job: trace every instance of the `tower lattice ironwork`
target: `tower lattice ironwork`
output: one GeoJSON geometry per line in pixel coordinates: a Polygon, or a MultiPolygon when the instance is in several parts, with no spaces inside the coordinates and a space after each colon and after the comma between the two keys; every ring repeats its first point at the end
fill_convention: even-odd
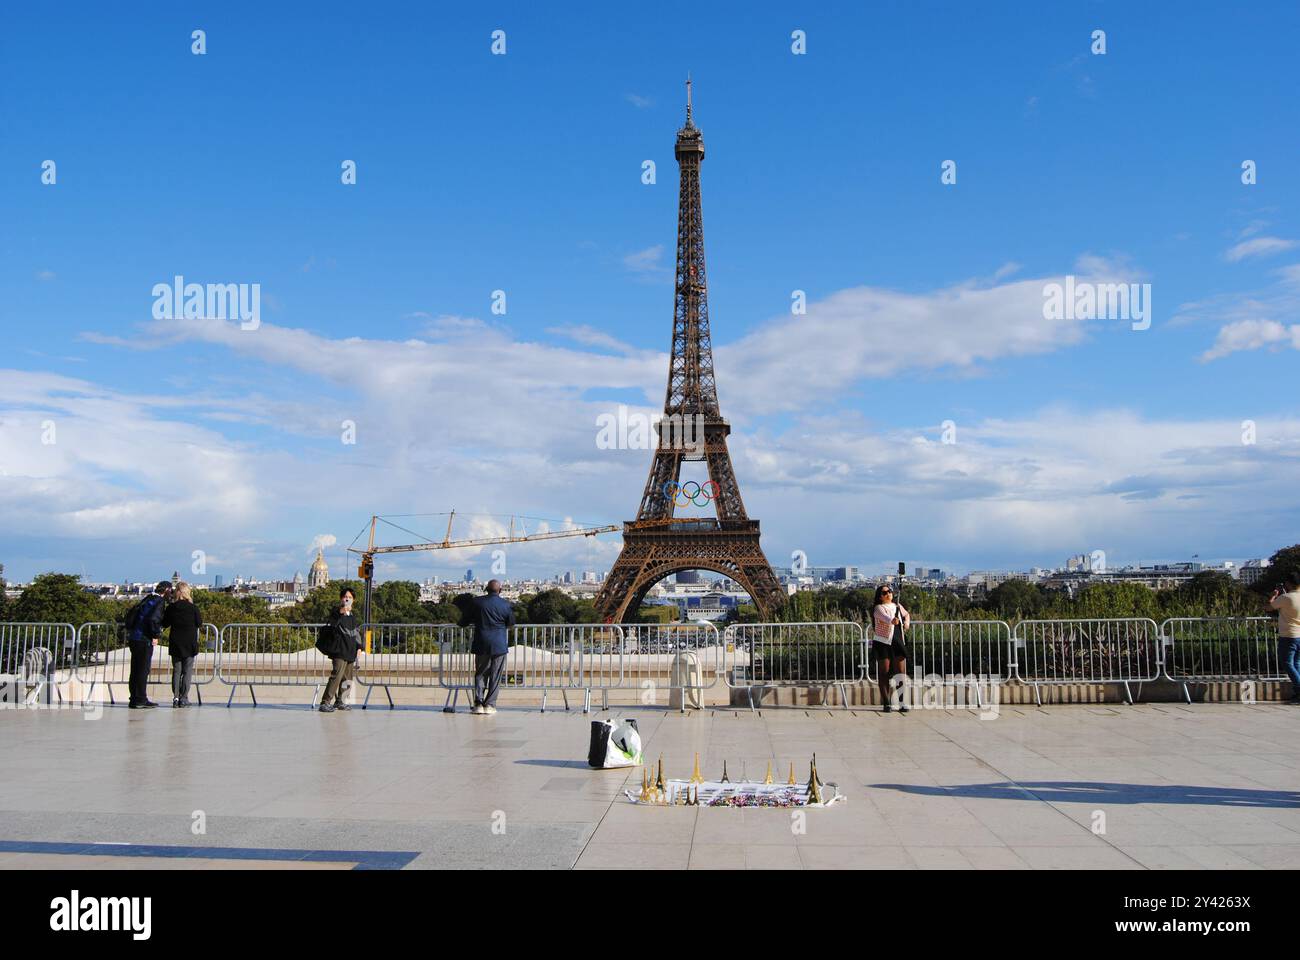
{"type": "Polygon", "coordinates": [[[596,600],[596,610],[609,621],[620,622],[636,612],[648,590],[665,577],[683,570],[706,569],[731,577],[748,593],[764,616],[774,613],[786,596],[760,546],[759,522],[747,516],[727,446],[730,425],[720,414],[713,363],[708,310],[700,180],[704,148],[701,131],[693,124],[690,82],[688,78],[685,125],[678,131],[675,150],[680,176],[673,340],[663,419],[658,424],[656,449],[636,520],[624,523],[622,550],[596,600]],[[704,460],[709,476],[704,492],[710,495],[717,519],[675,517],[683,463],[704,460]]]}

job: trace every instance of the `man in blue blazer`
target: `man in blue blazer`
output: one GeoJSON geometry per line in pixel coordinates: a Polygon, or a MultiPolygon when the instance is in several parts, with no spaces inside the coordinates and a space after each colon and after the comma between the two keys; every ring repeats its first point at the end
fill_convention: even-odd
{"type": "Polygon", "coordinates": [[[471,714],[496,714],[495,704],[506,660],[509,629],[516,624],[512,604],[500,596],[501,582],[494,579],[487,583],[487,595],[474,598],[465,625],[474,626],[474,636],[470,651],[475,654],[475,696],[471,714]]]}

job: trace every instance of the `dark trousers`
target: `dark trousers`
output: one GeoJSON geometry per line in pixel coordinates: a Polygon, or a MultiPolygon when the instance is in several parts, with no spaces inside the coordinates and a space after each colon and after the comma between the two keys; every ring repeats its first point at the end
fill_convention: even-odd
{"type": "Polygon", "coordinates": [[[149,640],[130,642],[131,660],[129,682],[129,703],[134,704],[142,704],[148,700],[147,689],[147,682],[153,654],[153,643],[149,640]]]}
{"type": "Polygon", "coordinates": [[[495,706],[507,655],[503,653],[499,655],[475,654],[475,704],[483,706],[495,706]]]}
{"type": "Polygon", "coordinates": [[[188,704],[188,696],[192,680],[195,657],[178,658],[172,657],[172,682],[173,698],[182,702],[188,704]]]}

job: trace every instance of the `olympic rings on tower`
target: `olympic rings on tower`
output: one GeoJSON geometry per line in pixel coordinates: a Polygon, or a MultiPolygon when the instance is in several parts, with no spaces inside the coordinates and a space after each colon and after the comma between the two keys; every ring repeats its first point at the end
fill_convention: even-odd
{"type": "Polygon", "coordinates": [[[672,500],[675,506],[683,508],[691,504],[703,508],[720,495],[720,487],[714,480],[709,480],[702,484],[695,481],[689,481],[680,484],[675,481],[671,481],[665,484],[663,490],[665,496],[672,500]]]}

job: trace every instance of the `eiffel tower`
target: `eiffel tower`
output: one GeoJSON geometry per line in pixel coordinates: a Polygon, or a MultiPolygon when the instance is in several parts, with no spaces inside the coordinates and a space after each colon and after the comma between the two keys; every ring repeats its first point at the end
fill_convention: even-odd
{"type": "Polygon", "coordinates": [[[624,523],[623,548],[594,604],[606,622],[621,622],[636,612],[649,588],[672,573],[694,569],[711,570],[734,580],[749,594],[764,617],[773,615],[787,597],[760,547],[759,521],[747,517],[727,446],[730,424],[721,417],[717,396],[709,325],[699,169],[704,156],[702,133],[692,122],[691,87],[688,77],[685,125],[677,133],[675,152],[680,168],[679,211],[672,352],[663,418],[658,424],[656,449],[636,520],[624,523]],[[711,499],[717,518],[675,518],[682,462],[705,461],[710,481],[704,484],[705,499],[711,499]]]}

